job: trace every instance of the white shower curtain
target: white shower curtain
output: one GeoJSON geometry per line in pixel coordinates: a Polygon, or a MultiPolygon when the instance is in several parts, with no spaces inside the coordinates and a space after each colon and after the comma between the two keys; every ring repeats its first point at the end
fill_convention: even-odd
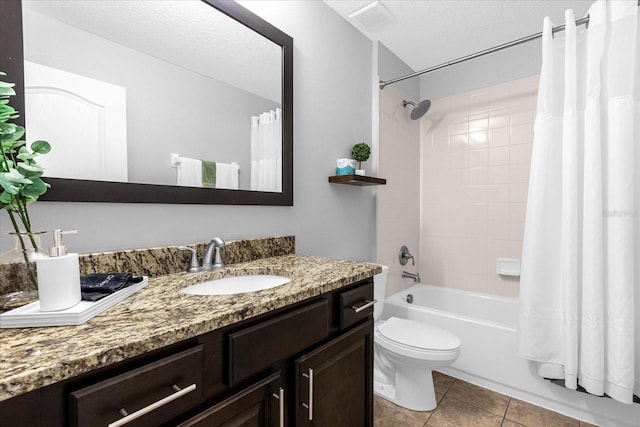
{"type": "Polygon", "coordinates": [[[624,403],[632,403],[633,393],[640,392],[640,234],[639,213],[640,189],[640,82],[638,18],[637,0],[613,1],[600,0],[590,6],[588,27],[576,28],[572,11],[566,11],[566,31],[552,36],[550,19],[545,19],[543,34],[543,62],[540,80],[522,258],[519,352],[522,356],[536,362],[540,376],[564,379],[566,387],[575,389],[579,384],[592,394],[609,396],[624,403]]]}
{"type": "Polygon", "coordinates": [[[276,110],[263,113],[258,117],[254,116],[251,117],[251,180],[250,189],[256,191],[282,192],[282,131],[281,108],[276,110]]]}

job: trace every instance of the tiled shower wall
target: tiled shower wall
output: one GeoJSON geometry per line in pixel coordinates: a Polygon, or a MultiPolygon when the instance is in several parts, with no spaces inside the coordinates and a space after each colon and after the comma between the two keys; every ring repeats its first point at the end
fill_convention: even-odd
{"type": "Polygon", "coordinates": [[[403,100],[409,99],[398,87],[389,86],[379,93],[379,112],[380,116],[378,176],[387,179],[387,185],[378,186],[376,201],[377,262],[389,266],[386,295],[390,295],[414,284],[412,280],[400,278],[402,271],[406,270],[414,273],[418,271],[419,251],[419,229],[420,171],[420,122],[411,120],[409,115],[412,107],[402,108],[403,100]],[[415,259],[415,266],[408,264],[404,266],[400,265],[398,256],[402,245],[408,246],[415,259]]]}
{"type": "Polygon", "coordinates": [[[496,258],[520,258],[521,254],[538,81],[538,75],[433,101],[431,109],[421,123],[420,196],[420,272],[423,282],[448,287],[506,296],[519,296],[519,278],[500,276],[496,273],[496,258]]]}

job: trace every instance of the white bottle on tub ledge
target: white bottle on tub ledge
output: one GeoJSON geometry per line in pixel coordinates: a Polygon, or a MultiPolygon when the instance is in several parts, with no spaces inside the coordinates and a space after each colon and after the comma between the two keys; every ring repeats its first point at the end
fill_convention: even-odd
{"type": "Polygon", "coordinates": [[[66,246],[62,245],[61,234],[77,233],[77,230],[67,231],[57,229],[53,231],[54,235],[54,246],[49,249],[49,257],[44,258],[37,260],[37,271],[40,311],[55,311],[67,309],[79,303],[81,299],[80,274],[79,265],[79,258],[77,253],[67,253],[66,246]]]}

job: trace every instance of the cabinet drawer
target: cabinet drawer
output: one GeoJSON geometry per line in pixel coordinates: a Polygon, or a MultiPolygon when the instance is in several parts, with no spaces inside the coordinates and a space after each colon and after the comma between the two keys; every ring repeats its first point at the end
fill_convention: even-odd
{"type": "Polygon", "coordinates": [[[229,380],[232,385],[243,379],[293,355],[319,342],[328,336],[328,302],[325,298],[316,302],[229,335],[229,380]]]}
{"type": "Polygon", "coordinates": [[[282,384],[281,372],[278,371],[267,378],[252,385],[210,408],[206,409],[184,422],[177,427],[213,427],[246,426],[270,426],[283,425],[285,406],[285,394],[282,384]]]}
{"type": "Polygon", "coordinates": [[[341,329],[348,327],[372,315],[373,311],[373,304],[369,304],[373,301],[373,284],[371,280],[359,286],[350,290],[339,293],[339,301],[340,313],[339,320],[341,329]]]}
{"type": "Polygon", "coordinates": [[[126,424],[127,427],[157,425],[178,415],[203,401],[203,352],[202,345],[192,348],[71,393],[70,398],[70,414],[71,424],[79,427],[86,426],[108,425],[124,418],[126,414],[142,414],[126,424]],[[142,410],[149,410],[145,414],[142,410]]]}

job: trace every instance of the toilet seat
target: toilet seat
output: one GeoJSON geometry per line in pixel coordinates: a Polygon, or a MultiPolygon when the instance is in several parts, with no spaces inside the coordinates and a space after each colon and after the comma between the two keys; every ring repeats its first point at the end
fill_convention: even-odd
{"type": "Polygon", "coordinates": [[[457,358],[461,345],[460,338],[440,328],[422,322],[392,317],[383,323],[376,325],[376,335],[377,341],[383,348],[401,355],[422,360],[446,360],[452,358],[457,358]]]}

